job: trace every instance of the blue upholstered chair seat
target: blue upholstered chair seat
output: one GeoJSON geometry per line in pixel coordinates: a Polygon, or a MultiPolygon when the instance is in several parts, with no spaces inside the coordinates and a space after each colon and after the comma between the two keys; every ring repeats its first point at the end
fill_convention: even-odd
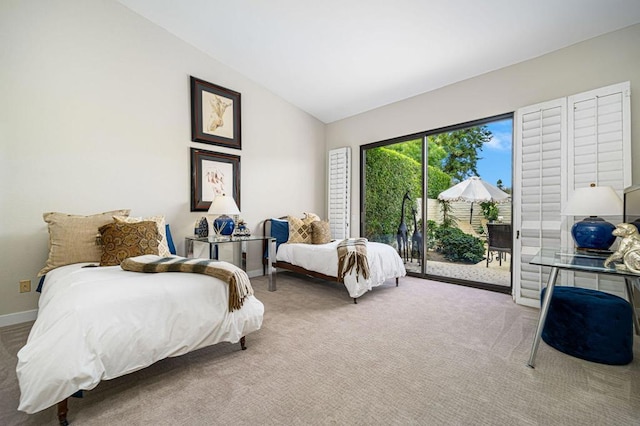
{"type": "MultiPolygon", "coordinates": [[[[621,365],[630,363],[633,359],[633,323],[631,305],[625,300],[617,296],[594,290],[574,287],[566,287],[560,286],[554,288],[553,295],[542,334],[542,338],[546,343],[560,351],[579,358],[595,362],[614,365],[621,365]]],[[[542,291],[543,298],[546,289],[542,291]]]]}

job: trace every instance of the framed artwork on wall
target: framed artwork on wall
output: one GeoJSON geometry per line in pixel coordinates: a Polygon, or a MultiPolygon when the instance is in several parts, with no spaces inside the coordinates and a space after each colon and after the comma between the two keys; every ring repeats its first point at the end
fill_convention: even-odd
{"type": "Polygon", "coordinates": [[[190,147],[191,155],[191,211],[207,211],[216,195],[228,195],[233,197],[239,209],[240,207],[240,157],[235,155],[213,152],[190,147]]]}
{"type": "Polygon", "coordinates": [[[191,76],[191,115],[192,141],[205,143],[237,149],[241,149],[241,104],[240,93],[225,88],[199,79],[191,76]]]}

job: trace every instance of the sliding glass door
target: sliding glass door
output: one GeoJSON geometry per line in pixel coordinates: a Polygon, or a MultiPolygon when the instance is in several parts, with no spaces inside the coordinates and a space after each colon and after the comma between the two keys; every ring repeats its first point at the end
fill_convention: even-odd
{"type": "Polygon", "coordinates": [[[510,114],[458,126],[376,143],[361,147],[361,213],[361,234],[372,241],[382,242],[394,246],[403,259],[408,274],[505,291],[511,288],[511,260],[512,234],[511,230],[512,118],[510,114]]]}

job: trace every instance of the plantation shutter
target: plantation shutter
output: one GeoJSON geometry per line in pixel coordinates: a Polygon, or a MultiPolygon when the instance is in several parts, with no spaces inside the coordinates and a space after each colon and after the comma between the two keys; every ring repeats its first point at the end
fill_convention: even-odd
{"type": "Polygon", "coordinates": [[[342,239],[350,237],[350,196],[351,172],[350,151],[349,147],[334,149],[329,151],[328,168],[328,217],[332,239],[342,239]]]}
{"type": "MultiPolygon", "coordinates": [[[[631,185],[630,103],[630,84],[627,82],[568,97],[569,114],[568,121],[568,137],[569,141],[568,152],[568,196],[574,189],[586,187],[593,183],[599,186],[611,186],[622,199],[624,188],[631,185]]],[[[624,282],[621,278],[593,274],[573,273],[570,280],[576,286],[595,289],[625,297],[624,282]]],[[[616,224],[622,221],[622,216],[603,218],[611,223],[616,224]]],[[[571,225],[583,217],[567,217],[571,225]]]]}
{"type": "MultiPolygon", "coordinates": [[[[514,227],[517,237],[514,244],[514,296],[517,303],[534,307],[540,307],[540,291],[546,284],[550,269],[528,264],[540,248],[572,248],[574,243],[569,230],[578,218],[561,216],[562,209],[572,191],[592,184],[612,186],[622,197],[623,189],[631,185],[630,92],[630,84],[627,82],[520,109],[516,114],[516,132],[514,194],[518,198],[514,200],[514,227]]],[[[624,285],[614,277],[610,277],[561,271],[559,284],[598,289],[624,297],[624,285]]],[[[605,219],[614,223],[620,222],[621,217],[605,219]]]]}
{"type": "Polygon", "coordinates": [[[563,164],[566,158],[566,99],[560,99],[520,109],[516,114],[515,127],[516,137],[514,174],[514,195],[518,195],[519,202],[514,200],[513,222],[516,235],[513,257],[519,261],[513,263],[514,295],[517,303],[534,307],[539,307],[540,292],[544,285],[549,272],[548,268],[532,265],[528,263],[541,247],[559,247],[563,245],[562,236],[559,230],[561,226],[561,205],[566,196],[563,189],[564,169],[563,164]]]}

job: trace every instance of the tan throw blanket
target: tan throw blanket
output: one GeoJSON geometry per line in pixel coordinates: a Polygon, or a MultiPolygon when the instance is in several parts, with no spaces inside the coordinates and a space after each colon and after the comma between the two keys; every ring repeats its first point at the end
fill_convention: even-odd
{"type": "Polygon", "coordinates": [[[128,271],[149,273],[166,272],[181,272],[205,274],[219,279],[225,282],[229,285],[229,312],[236,310],[241,308],[246,297],[254,294],[248,275],[241,269],[230,263],[205,259],[199,259],[176,257],[168,257],[164,258],[156,255],[144,255],[126,259],[121,264],[121,268],[128,271]]]}
{"type": "Polygon", "coordinates": [[[355,267],[356,277],[356,282],[361,274],[364,279],[368,279],[370,275],[367,256],[367,238],[352,238],[350,239],[346,239],[340,242],[337,247],[338,259],[338,279],[343,280],[345,275],[349,274],[355,267]]]}

